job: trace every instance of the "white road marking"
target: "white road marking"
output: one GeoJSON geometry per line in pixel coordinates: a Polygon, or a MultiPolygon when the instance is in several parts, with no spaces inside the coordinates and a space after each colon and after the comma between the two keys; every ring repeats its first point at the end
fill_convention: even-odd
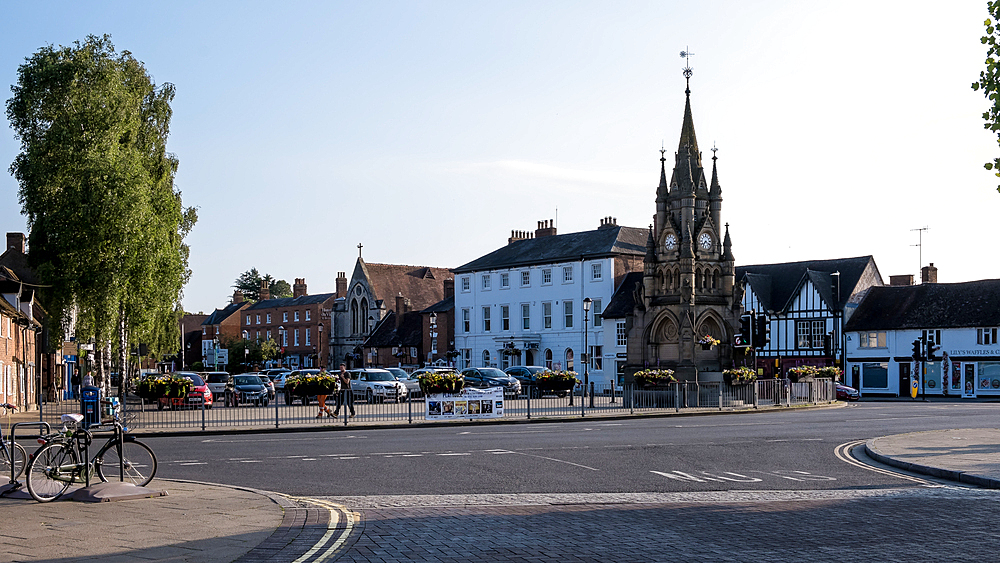
{"type": "Polygon", "coordinates": [[[240,460],[240,463],[262,463],[262,460],[240,460]]]}
{"type": "Polygon", "coordinates": [[[186,462],[184,463],[183,463],[178,464],[182,466],[203,465],[207,465],[207,462],[186,462]]]}
{"type": "Polygon", "coordinates": [[[439,456],[467,456],[472,454],[467,452],[466,452],[464,453],[442,453],[436,454],[439,456]]]}
{"type": "Polygon", "coordinates": [[[857,446],[864,444],[866,440],[858,440],[838,445],[835,449],[835,454],[838,459],[853,466],[885,475],[899,478],[920,484],[925,487],[934,488],[942,488],[946,486],[917,477],[883,468],[872,466],[861,462],[857,460],[850,455],[850,450],[857,446]]]}

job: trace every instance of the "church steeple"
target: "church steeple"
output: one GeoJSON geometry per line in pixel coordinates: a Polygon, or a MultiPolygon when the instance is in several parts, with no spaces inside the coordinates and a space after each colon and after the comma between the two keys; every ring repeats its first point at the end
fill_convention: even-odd
{"type": "Polygon", "coordinates": [[[661,175],[659,185],[657,189],[657,198],[660,199],[666,198],[669,194],[669,188],[667,182],[665,170],[665,150],[661,148],[661,175]]]}
{"type": "Polygon", "coordinates": [[[710,197],[721,197],[721,187],[718,180],[717,166],[716,163],[717,159],[716,152],[718,149],[713,146],[712,150],[713,154],[712,159],[712,171],[710,187],[710,197]]]}

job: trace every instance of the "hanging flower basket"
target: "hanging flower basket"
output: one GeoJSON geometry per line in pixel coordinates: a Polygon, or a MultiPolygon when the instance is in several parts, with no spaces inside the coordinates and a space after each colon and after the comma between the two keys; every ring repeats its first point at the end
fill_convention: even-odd
{"type": "Polygon", "coordinates": [[[453,372],[427,372],[418,377],[421,391],[424,395],[437,394],[443,393],[454,394],[460,393],[464,387],[464,379],[460,374],[453,372]]]}
{"type": "Polygon", "coordinates": [[[542,392],[549,392],[570,391],[578,384],[579,380],[575,371],[552,371],[548,370],[535,375],[534,379],[534,383],[542,392]]]}
{"type": "Polygon", "coordinates": [[[184,398],[192,386],[192,381],[186,378],[167,374],[157,377],[149,377],[139,382],[136,388],[136,394],[143,399],[151,401],[155,401],[161,398],[184,398]]]}
{"type": "Polygon", "coordinates": [[[674,371],[669,369],[647,369],[635,373],[633,377],[637,386],[644,388],[666,387],[673,383],[677,382],[674,371]]]}
{"type": "Polygon", "coordinates": [[[727,385],[733,386],[750,384],[756,381],[757,375],[755,371],[750,367],[742,366],[742,367],[724,370],[723,373],[724,379],[727,385]]]}
{"type": "Polygon", "coordinates": [[[325,395],[330,395],[336,392],[339,386],[337,378],[330,375],[324,372],[315,375],[299,376],[290,377],[286,379],[285,388],[290,395],[302,396],[325,395]]]}
{"type": "Polygon", "coordinates": [[[810,381],[816,378],[829,378],[835,381],[839,381],[842,374],[840,369],[834,366],[819,367],[815,366],[797,366],[786,370],[790,379],[796,382],[805,381],[810,381]]]}
{"type": "Polygon", "coordinates": [[[720,343],[720,340],[714,338],[713,336],[707,334],[698,341],[701,346],[703,350],[709,350],[720,343]]]}

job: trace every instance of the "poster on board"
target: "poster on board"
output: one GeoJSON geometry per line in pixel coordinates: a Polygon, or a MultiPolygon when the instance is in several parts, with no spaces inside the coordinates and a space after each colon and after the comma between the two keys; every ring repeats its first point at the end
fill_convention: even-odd
{"type": "Polygon", "coordinates": [[[428,395],[425,401],[425,416],[427,420],[471,419],[498,418],[503,416],[504,403],[503,388],[497,388],[479,389],[465,388],[458,394],[434,394],[428,395]]]}

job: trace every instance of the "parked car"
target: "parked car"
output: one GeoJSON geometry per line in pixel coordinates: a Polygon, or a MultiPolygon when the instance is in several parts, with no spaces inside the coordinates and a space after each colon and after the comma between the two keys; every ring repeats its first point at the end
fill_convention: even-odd
{"type": "Polygon", "coordinates": [[[226,372],[208,372],[206,373],[201,373],[213,395],[213,401],[216,402],[223,396],[230,381],[232,376],[226,372]]]}
{"type": "MultiPolygon", "coordinates": [[[[293,377],[319,374],[322,370],[318,368],[308,368],[297,370],[277,375],[281,378],[282,384],[281,384],[283,391],[288,377],[293,377]]],[[[313,395],[309,396],[293,395],[284,390],[285,404],[290,405],[297,399],[301,401],[303,405],[307,405],[311,402],[317,400],[317,396],[313,395]]],[[[276,380],[276,388],[277,386],[277,378],[276,380]]]]}
{"type": "Polygon", "coordinates": [[[482,388],[503,387],[505,395],[516,395],[521,393],[521,384],[515,377],[511,376],[496,368],[468,368],[461,371],[466,386],[478,388],[482,388]]]}
{"type": "Polygon", "coordinates": [[[401,402],[407,398],[408,394],[406,385],[402,382],[396,380],[392,373],[384,369],[372,368],[349,370],[351,381],[351,388],[355,398],[364,398],[368,403],[390,400],[401,402]]]}
{"type": "Polygon", "coordinates": [[[856,401],[860,399],[860,395],[859,391],[851,387],[838,383],[836,385],[836,391],[837,399],[840,400],[856,401]]]}
{"type": "Polygon", "coordinates": [[[211,409],[213,405],[213,395],[207,384],[199,374],[194,372],[177,372],[172,375],[186,378],[192,380],[192,385],[184,398],[168,398],[162,397],[158,399],[158,409],[163,409],[168,407],[172,409],[182,408],[186,406],[199,407],[203,405],[205,409],[211,409]]]}
{"type": "Polygon", "coordinates": [[[231,378],[231,382],[227,390],[227,392],[231,398],[230,404],[237,406],[240,404],[252,404],[256,406],[266,406],[269,404],[268,389],[259,376],[255,374],[240,374],[231,378]]]}
{"type": "Polygon", "coordinates": [[[292,371],[286,368],[274,368],[262,370],[261,374],[265,375],[273,382],[276,392],[280,392],[283,391],[286,377],[292,371]]]}
{"type": "Polygon", "coordinates": [[[415,378],[411,378],[411,375],[401,368],[395,367],[388,368],[383,368],[392,373],[396,380],[402,382],[407,389],[407,394],[414,397],[419,396],[420,392],[419,381],[415,378]]]}
{"type": "MultiPolygon", "coordinates": [[[[531,394],[532,398],[541,398],[541,390],[535,383],[535,376],[539,373],[547,371],[547,368],[540,366],[512,366],[503,371],[518,380],[523,389],[527,386],[531,386],[531,394]]],[[[559,396],[565,396],[566,392],[562,392],[559,396]]]]}
{"type": "Polygon", "coordinates": [[[267,387],[269,400],[274,400],[276,395],[274,382],[266,375],[262,373],[258,372],[248,372],[249,375],[256,375],[260,378],[262,383],[267,387]]]}

